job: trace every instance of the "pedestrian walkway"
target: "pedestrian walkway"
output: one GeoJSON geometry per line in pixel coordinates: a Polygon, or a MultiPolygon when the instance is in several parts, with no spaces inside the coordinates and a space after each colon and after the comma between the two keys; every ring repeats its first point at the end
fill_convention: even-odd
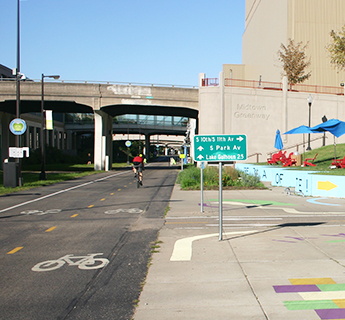
{"type": "Polygon", "coordinates": [[[271,190],[236,190],[223,192],[224,206],[223,240],[219,241],[217,198],[219,191],[205,191],[205,203],[204,212],[200,213],[200,191],[180,191],[179,186],[175,186],[166,218],[166,222],[159,235],[159,252],[153,254],[153,258],[137,309],[133,317],[135,320],[218,319],[251,319],[290,320],[345,319],[345,217],[342,209],[345,204],[345,199],[320,199],[310,202],[304,197],[286,194],[283,188],[276,187],[271,190]]]}

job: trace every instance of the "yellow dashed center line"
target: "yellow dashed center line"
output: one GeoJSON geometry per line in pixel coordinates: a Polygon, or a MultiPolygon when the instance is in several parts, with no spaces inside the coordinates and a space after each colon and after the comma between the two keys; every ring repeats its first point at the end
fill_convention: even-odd
{"type": "Polygon", "coordinates": [[[45,232],[50,232],[54,230],[55,228],[56,230],[56,226],[55,226],[53,227],[52,227],[46,230],[45,232]]]}
{"type": "Polygon", "coordinates": [[[114,195],[114,193],[109,194],[112,195],[114,195]]]}
{"type": "Polygon", "coordinates": [[[79,216],[77,215],[79,214],[75,214],[70,217],[72,218],[79,216]]]}
{"type": "Polygon", "coordinates": [[[17,247],[7,253],[8,254],[13,254],[17,252],[22,249],[24,248],[22,247],[17,247]]]}
{"type": "Polygon", "coordinates": [[[121,189],[118,189],[118,191],[121,191],[121,189]]]}
{"type": "Polygon", "coordinates": [[[88,208],[90,208],[94,207],[94,205],[89,205],[88,208]]]}
{"type": "Polygon", "coordinates": [[[199,221],[201,222],[195,221],[191,222],[167,222],[164,224],[206,224],[209,222],[199,221]]]}
{"type": "Polygon", "coordinates": [[[104,198],[103,198],[99,201],[104,201],[106,199],[104,198]]]}

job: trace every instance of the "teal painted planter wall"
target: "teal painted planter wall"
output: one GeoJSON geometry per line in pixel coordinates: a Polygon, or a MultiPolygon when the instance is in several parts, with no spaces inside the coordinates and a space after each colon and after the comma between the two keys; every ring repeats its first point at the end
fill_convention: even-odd
{"type": "Polygon", "coordinates": [[[296,193],[301,193],[306,196],[329,197],[341,198],[345,197],[345,176],[322,175],[316,174],[312,171],[305,172],[307,171],[290,170],[285,168],[270,166],[264,166],[252,164],[236,163],[235,168],[250,174],[256,174],[259,176],[261,181],[270,181],[272,186],[278,186],[294,188],[296,193]]]}

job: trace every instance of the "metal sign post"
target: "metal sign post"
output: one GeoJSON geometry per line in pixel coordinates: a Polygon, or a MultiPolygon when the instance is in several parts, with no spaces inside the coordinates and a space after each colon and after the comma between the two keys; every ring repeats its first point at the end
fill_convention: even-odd
{"type": "Polygon", "coordinates": [[[201,162],[201,177],[200,181],[201,189],[201,212],[203,212],[203,171],[205,166],[204,162],[201,162]]]}
{"type": "Polygon", "coordinates": [[[223,213],[222,208],[223,202],[222,197],[222,167],[224,162],[229,161],[247,160],[247,150],[246,135],[242,134],[236,135],[198,135],[194,136],[194,160],[196,161],[219,162],[219,240],[222,240],[223,213]]]}
{"type": "Polygon", "coordinates": [[[223,221],[223,213],[222,206],[223,202],[222,183],[222,167],[223,163],[221,162],[219,162],[219,241],[222,241],[222,237],[223,221]]]}

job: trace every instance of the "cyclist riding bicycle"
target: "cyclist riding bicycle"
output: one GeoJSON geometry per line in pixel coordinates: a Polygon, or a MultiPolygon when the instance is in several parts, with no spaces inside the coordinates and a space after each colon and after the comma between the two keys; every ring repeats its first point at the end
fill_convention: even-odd
{"type": "Polygon", "coordinates": [[[138,156],[134,157],[133,162],[133,171],[136,175],[138,172],[139,178],[139,182],[141,186],[142,184],[142,172],[144,169],[144,162],[143,155],[141,154],[138,156]]]}

